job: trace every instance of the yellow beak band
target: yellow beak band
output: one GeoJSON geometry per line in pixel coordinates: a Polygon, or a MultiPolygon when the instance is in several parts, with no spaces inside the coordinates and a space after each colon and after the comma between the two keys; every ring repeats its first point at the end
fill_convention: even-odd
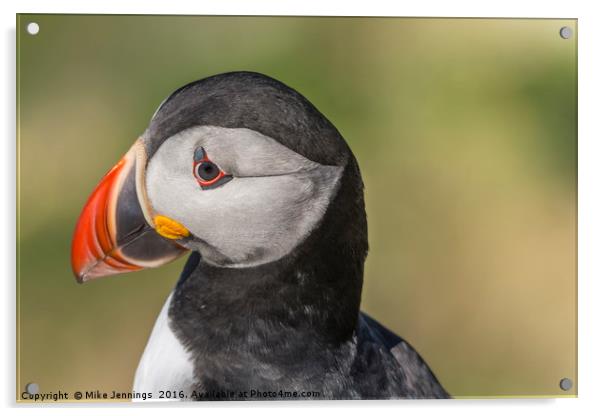
{"type": "Polygon", "coordinates": [[[166,238],[174,240],[183,238],[187,237],[191,234],[188,229],[178,222],[165,216],[158,215],[154,217],[155,231],[162,236],[166,238]]]}

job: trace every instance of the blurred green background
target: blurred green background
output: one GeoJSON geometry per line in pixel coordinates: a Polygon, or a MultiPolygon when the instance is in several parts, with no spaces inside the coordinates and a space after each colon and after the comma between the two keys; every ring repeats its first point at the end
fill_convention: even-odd
{"type": "Polygon", "coordinates": [[[18,60],[19,220],[18,237],[18,391],[28,382],[38,382],[42,391],[130,390],[136,367],[156,316],[182,269],[184,259],[162,268],[77,285],[69,267],[70,242],[77,216],[96,183],[142,133],[158,104],[173,90],[190,81],[232,70],[256,70],[281,80],[304,94],[337,126],[357,156],[366,185],[370,248],[366,269],[362,308],[406,338],[425,358],[449,392],[458,397],[491,396],[575,395],[577,386],[565,393],[557,386],[563,376],[576,380],[576,251],[577,39],[563,40],[558,31],[564,24],[576,30],[576,20],[367,18],[21,15],[17,16],[18,60]],[[41,25],[38,36],[27,35],[25,25],[33,20],[41,25]]]}

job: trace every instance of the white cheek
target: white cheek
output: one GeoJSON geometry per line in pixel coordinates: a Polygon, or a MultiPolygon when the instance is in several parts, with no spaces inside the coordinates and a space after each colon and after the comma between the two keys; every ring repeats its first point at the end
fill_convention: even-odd
{"type": "MultiPolygon", "coordinates": [[[[181,223],[194,235],[212,246],[211,251],[198,242],[198,249],[207,261],[211,261],[215,249],[219,254],[217,263],[225,261],[232,267],[250,266],[276,260],[293,250],[311,231],[321,219],[336,189],[342,171],[341,167],[325,166],[312,162],[289,150],[279,150],[282,154],[274,155],[275,160],[287,160],[302,159],[287,168],[303,169],[292,174],[275,174],[271,176],[257,176],[235,177],[229,182],[217,188],[206,190],[201,189],[192,172],[192,154],[198,145],[208,146],[214,137],[200,137],[192,132],[186,132],[167,140],[149,161],[146,177],[147,194],[155,214],[165,215],[181,223]]],[[[247,157],[260,161],[259,155],[276,146],[284,147],[275,143],[272,139],[267,138],[244,145],[239,140],[229,140],[232,154],[247,152],[247,157]]],[[[280,169],[284,165],[265,161],[266,165],[280,169]]],[[[214,155],[219,152],[216,145],[212,150],[214,155]]],[[[220,146],[223,152],[227,150],[226,144],[220,146]]]]}
{"type": "Polygon", "coordinates": [[[280,257],[293,248],[314,219],[312,198],[314,190],[312,184],[304,178],[289,176],[277,176],[275,177],[249,178],[235,179],[217,192],[206,197],[210,204],[206,209],[212,216],[201,218],[194,226],[198,226],[198,233],[206,232],[207,240],[225,254],[238,262],[254,262],[253,256],[272,258],[280,257]]]}
{"type": "MultiPolygon", "coordinates": [[[[275,260],[285,255],[301,242],[321,218],[329,202],[329,196],[333,190],[311,177],[311,174],[296,174],[292,175],[252,178],[235,178],[224,186],[210,190],[201,190],[196,182],[167,177],[155,184],[148,194],[157,213],[171,217],[186,226],[192,234],[206,241],[213,246],[236,266],[246,266],[275,260]]],[[[332,184],[336,183],[338,172],[333,167],[326,172],[322,172],[320,176],[327,176],[332,184]]]]}

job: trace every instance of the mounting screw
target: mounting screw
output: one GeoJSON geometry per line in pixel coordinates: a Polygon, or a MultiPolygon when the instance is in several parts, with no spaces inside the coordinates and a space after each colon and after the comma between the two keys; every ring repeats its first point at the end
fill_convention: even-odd
{"type": "Polygon", "coordinates": [[[26,29],[27,33],[28,33],[31,35],[37,35],[39,32],[40,28],[38,24],[34,22],[30,22],[27,26],[26,29]]]}
{"type": "Polygon", "coordinates": [[[560,29],[559,33],[562,39],[568,39],[572,37],[573,31],[570,27],[566,26],[565,26],[560,29]]]}
{"type": "Polygon", "coordinates": [[[563,378],[562,380],[561,378],[559,385],[562,390],[567,391],[571,389],[573,385],[573,383],[571,379],[567,378],[563,378]]]}
{"type": "Polygon", "coordinates": [[[39,391],[39,385],[35,383],[28,383],[25,387],[26,392],[29,394],[37,394],[39,391]]]}

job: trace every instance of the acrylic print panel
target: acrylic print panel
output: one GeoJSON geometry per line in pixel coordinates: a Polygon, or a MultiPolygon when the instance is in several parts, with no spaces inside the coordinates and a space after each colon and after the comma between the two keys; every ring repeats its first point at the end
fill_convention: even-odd
{"type": "Polygon", "coordinates": [[[576,220],[577,20],[543,19],[483,19],[39,15],[18,15],[18,248],[17,401],[121,401],[159,399],[264,399],[534,397],[577,396],[576,335],[576,220]]]}

